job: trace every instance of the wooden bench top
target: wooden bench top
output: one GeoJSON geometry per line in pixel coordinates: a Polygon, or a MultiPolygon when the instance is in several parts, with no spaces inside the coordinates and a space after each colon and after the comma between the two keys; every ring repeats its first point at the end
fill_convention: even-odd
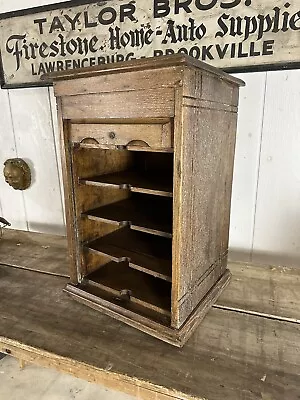
{"type": "Polygon", "coordinates": [[[214,400],[233,399],[292,400],[300,397],[300,270],[283,267],[256,266],[234,263],[228,265],[233,274],[232,282],[183,349],[177,349],[69,299],[62,290],[67,282],[66,240],[59,237],[6,230],[0,244],[0,350],[26,361],[46,366],[51,366],[68,373],[136,396],[141,399],[203,399],[214,400]]]}

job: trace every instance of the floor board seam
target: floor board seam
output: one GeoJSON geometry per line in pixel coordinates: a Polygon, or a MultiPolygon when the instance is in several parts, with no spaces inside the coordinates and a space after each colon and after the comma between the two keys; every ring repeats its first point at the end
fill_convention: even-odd
{"type": "Polygon", "coordinates": [[[26,267],[14,264],[6,263],[1,263],[0,261],[0,266],[2,266],[16,269],[20,269],[32,272],[34,272],[47,275],[59,277],[64,278],[70,279],[69,275],[65,274],[56,273],[52,272],[39,270],[28,267],[26,267]]]}
{"type": "Polygon", "coordinates": [[[268,319],[274,320],[291,323],[296,324],[300,324],[300,319],[285,317],[280,316],[272,314],[268,314],[260,312],[250,310],[246,310],[241,308],[231,307],[230,307],[217,304],[213,305],[213,309],[214,308],[235,312],[243,314],[251,315],[268,319]]]}

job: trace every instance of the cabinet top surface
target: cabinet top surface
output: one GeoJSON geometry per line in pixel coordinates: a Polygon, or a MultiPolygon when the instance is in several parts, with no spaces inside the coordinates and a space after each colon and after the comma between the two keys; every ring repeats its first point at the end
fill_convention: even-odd
{"type": "Polygon", "coordinates": [[[176,55],[154,57],[128,61],[99,65],[91,67],[55,72],[41,76],[41,80],[52,81],[67,80],[71,79],[86,78],[94,76],[116,73],[129,72],[170,67],[193,67],[207,72],[238,86],[244,86],[245,84],[243,81],[228,74],[217,68],[184,54],[174,54],[176,55]]]}

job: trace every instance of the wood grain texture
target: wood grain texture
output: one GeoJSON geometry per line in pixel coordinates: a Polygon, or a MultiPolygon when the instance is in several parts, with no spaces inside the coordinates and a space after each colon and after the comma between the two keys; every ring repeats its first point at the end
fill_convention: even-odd
{"type": "Polygon", "coordinates": [[[194,331],[204,318],[211,307],[211,304],[215,302],[228,283],[230,278],[230,273],[227,271],[215,284],[211,289],[207,296],[202,299],[181,328],[177,331],[170,327],[170,319],[160,310],[153,307],[149,316],[149,308],[141,307],[141,303],[137,306],[134,302],[129,302],[126,306],[122,305],[113,296],[107,296],[107,292],[101,291],[99,287],[95,290],[91,290],[91,286],[87,285],[76,287],[68,284],[64,291],[79,302],[131,326],[156,338],[178,347],[182,347],[191,336],[194,331]]]}
{"type": "Polygon", "coordinates": [[[202,79],[201,84],[202,90],[201,95],[201,99],[204,100],[222,104],[225,105],[238,106],[239,92],[238,86],[234,85],[227,81],[222,80],[221,76],[213,76],[209,74],[202,74],[202,79]]]}
{"type": "Polygon", "coordinates": [[[183,105],[189,107],[200,108],[209,110],[213,110],[230,112],[237,113],[237,107],[235,106],[225,104],[208,100],[204,100],[185,97],[183,103],[183,105]]]}
{"type": "Polygon", "coordinates": [[[282,320],[300,323],[300,271],[296,268],[292,268],[276,266],[257,265],[242,263],[230,263],[229,267],[232,273],[232,280],[229,286],[218,299],[217,306],[231,309],[251,314],[264,316],[282,320]]]}
{"type": "MultiPolygon", "coordinates": [[[[117,191],[110,188],[106,190],[98,187],[83,185],[80,182],[79,178],[85,178],[99,174],[107,174],[128,167],[131,162],[128,152],[120,152],[117,154],[109,150],[102,150],[86,149],[71,149],[71,157],[69,166],[71,170],[73,184],[70,190],[75,209],[69,209],[75,222],[74,229],[77,242],[76,249],[77,253],[76,260],[80,274],[79,283],[84,276],[98,268],[102,264],[107,262],[106,257],[98,257],[96,258],[84,253],[82,244],[110,233],[118,229],[117,226],[85,218],[83,215],[86,211],[108,204],[114,201],[122,200],[128,197],[128,190],[123,190],[117,191]]],[[[72,125],[68,124],[70,130],[72,125]]]]}
{"type": "MultiPolygon", "coordinates": [[[[225,307],[247,313],[253,313],[259,315],[271,316],[277,319],[296,321],[300,321],[300,298],[299,294],[300,274],[298,268],[292,268],[276,266],[256,265],[244,263],[228,262],[228,267],[232,273],[232,280],[217,302],[217,307],[225,307]]],[[[2,240],[0,240],[0,264],[6,264],[18,268],[22,268],[56,275],[68,277],[67,246],[66,237],[10,230],[6,230],[2,240]]]]}
{"type": "Polygon", "coordinates": [[[159,196],[152,196],[141,194],[135,194],[133,193],[131,197],[96,209],[87,211],[85,214],[87,218],[118,225],[121,226],[130,226],[131,229],[165,237],[172,238],[172,201],[170,198],[159,196]]]}
{"type": "MultiPolygon", "coordinates": [[[[235,75],[246,81],[247,86],[241,90],[238,130],[232,202],[230,237],[231,256],[242,257],[249,262],[253,230],[258,167],[257,161],[259,152],[261,129],[260,128],[263,123],[264,90],[262,90],[265,73],[249,73],[235,75]]],[[[296,253],[291,261],[290,255],[292,243],[299,245],[299,236],[290,236],[292,232],[296,232],[288,225],[280,226],[280,234],[291,239],[278,241],[272,230],[271,234],[263,229],[260,236],[256,236],[256,247],[260,249],[257,254],[262,259],[274,263],[280,252],[282,259],[281,263],[288,265],[292,262],[295,266],[299,264],[299,257],[296,253]],[[269,237],[267,246],[265,236],[269,237]]],[[[26,229],[26,217],[23,213],[22,201],[18,202],[17,197],[17,192],[10,189],[0,178],[0,201],[3,207],[3,214],[8,215],[15,229],[26,229]]],[[[298,184],[296,174],[290,174],[290,160],[299,160],[294,154],[297,148],[292,141],[285,141],[285,153],[289,159],[280,164],[285,175],[289,174],[291,183],[287,192],[285,180],[281,180],[278,189],[279,194],[283,189],[288,199],[294,197],[294,191],[298,184]]],[[[0,156],[11,157],[15,151],[12,133],[6,129],[5,119],[9,118],[10,110],[1,107],[1,140],[7,132],[6,140],[1,141],[0,156]]],[[[22,0],[22,3],[18,0],[0,0],[0,11],[4,12],[46,4],[62,2],[60,0],[22,0]]],[[[294,71],[282,71],[277,73],[278,78],[269,83],[275,91],[281,91],[281,80],[280,75],[292,75],[294,71]]],[[[282,144],[281,135],[268,136],[269,142],[268,146],[281,148],[282,144]]],[[[277,207],[265,224],[269,225],[270,220],[280,219],[282,207],[277,207]]],[[[286,93],[286,101],[290,102],[298,88],[297,84],[291,87],[286,93]]],[[[266,107],[271,103],[274,117],[278,112],[271,96],[266,99],[266,107]]],[[[296,115],[298,111],[298,102],[291,101],[290,110],[296,115]]],[[[285,125],[285,131],[292,131],[291,118],[285,125]]],[[[289,215],[288,220],[292,227],[296,220],[293,215],[289,215]]],[[[256,221],[260,226],[260,218],[264,218],[264,212],[257,214],[256,221]]],[[[277,170],[273,161],[274,172],[270,167],[269,172],[271,178],[277,170]]],[[[63,220],[55,233],[60,234],[63,228],[63,220]]],[[[34,128],[35,140],[40,141],[40,139],[34,128]]],[[[292,168],[295,172],[300,167],[296,166],[292,168]]],[[[6,96],[9,91],[2,90],[6,96]]],[[[48,212],[44,210],[45,220],[48,212]]],[[[22,154],[22,147],[17,150],[22,154]]],[[[262,184],[262,190],[266,186],[262,184]]]]}
{"type": "Polygon", "coordinates": [[[122,262],[118,263],[114,262],[110,262],[86,277],[86,280],[89,284],[104,290],[113,295],[115,300],[119,301],[119,305],[126,307],[131,302],[145,307],[166,315],[170,315],[171,298],[171,285],[165,281],[156,279],[152,276],[141,272],[130,267],[127,262],[122,262]],[[123,290],[129,291],[128,296],[122,295],[121,291],[125,291],[123,290]]]}
{"type": "Polygon", "coordinates": [[[174,302],[178,301],[176,327],[180,326],[212,283],[221,276],[225,268],[228,248],[228,239],[230,204],[233,161],[235,141],[236,114],[217,110],[209,110],[196,107],[184,107],[183,112],[182,142],[180,174],[176,168],[176,179],[181,181],[180,194],[175,193],[180,196],[179,207],[175,212],[179,214],[175,229],[181,230],[180,239],[176,239],[175,246],[179,246],[179,259],[178,270],[176,278],[177,292],[173,292],[174,302]]]}
{"type": "Polygon", "coordinates": [[[102,383],[112,388],[136,395],[141,394],[141,399],[197,399],[220,400],[227,399],[238,400],[251,399],[294,400],[298,399],[300,387],[300,355],[297,345],[300,335],[300,324],[287,323],[224,310],[212,309],[183,349],[176,349],[114,320],[70,300],[61,291],[67,279],[1,266],[0,295],[0,351],[10,351],[12,355],[45,366],[52,366],[60,370],[94,382],[102,383]],[[81,315],[80,324],[77,315],[81,315]]]}
{"type": "MultiPolygon", "coordinates": [[[[205,313],[229,278],[229,274],[226,270],[230,204],[238,92],[239,81],[207,67],[203,68],[201,63],[183,56],[175,56],[159,60],[155,59],[127,63],[64,74],[53,74],[55,87],[59,86],[64,75],[64,87],[69,86],[68,95],[61,95],[62,111],[60,118],[64,120],[67,129],[64,133],[65,146],[71,154],[68,166],[65,170],[72,185],[68,191],[76,208],[70,207],[70,214],[73,218],[73,245],[79,284],[85,276],[103,265],[95,256],[108,257],[117,262],[127,260],[131,267],[160,278],[170,280],[172,266],[172,291],[171,322],[174,335],[178,334],[180,345],[184,342],[189,330],[195,327],[196,316],[205,313]],[[175,178],[173,193],[174,201],[172,230],[169,234],[173,241],[163,238],[163,231],[140,232],[130,229],[130,221],[125,219],[121,223],[128,221],[128,227],[119,229],[115,218],[86,218],[86,211],[116,203],[129,197],[127,192],[142,189],[129,182],[121,180],[128,171],[132,174],[144,174],[145,183],[153,182],[152,195],[158,194],[161,175],[172,184],[175,178]],[[172,153],[129,152],[124,146],[137,142],[145,143],[154,149],[162,147],[165,139],[169,148],[172,142],[171,126],[174,130],[175,142],[175,155],[172,161],[172,153]],[[155,79],[154,69],[159,76],[163,63],[167,69],[170,59],[183,64],[182,68],[169,69],[170,76],[166,85],[155,79]],[[141,65],[148,80],[148,88],[144,79],[142,90],[138,86],[141,65]],[[158,122],[163,118],[169,118],[167,132],[158,122]],[[78,94],[78,87],[86,87],[86,94],[78,94]],[[113,150],[103,150],[100,145],[117,147],[113,150]],[[125,83],[122,73],[132,71],[125,83]],[[91,86],[98,87],[98,92],[89,93],[91,86]],[[110,119],[117,121],[118,125],[105,123],[110,119]],[[156,124],[148,125],[146,121],[156,119],[156,124]],[[140,121],[135,125],[130,125],[127,120],[140,121]],[[89,80],[94,81],[99,76],[99,82],[93,85],[89,80]],[[86,86],[82,83],[82,75],[87,80],[86,86]],[[104,92],[101,85],[101,81],[106,82],[104,92]],[[77,89],[72,93],[74,82],[77,89]],[[178,80],[179,73],[182,79],[178,80]]],[[[68,288],[78,300],[107,312],[109,302],[99,308],[101,294],[89,298],[82,287],[79,294],[68,288]]],[[[147,208],[156,207],[153,200],[147,208]]],[[[169,201],[169,211],[172,212],[172,205],[169,201]]],[[[142,222],[134,225],[142,227],[142,222]]],[[[160,338],[159,332],[154,335],[160,338]]]]}
{"type": "Polygon", "coordinates": [[[47,74],[41,77],[42,80],[54,81],[58,82],[62,80],[69,80],[81,78],[89,78],[93,76],[97,76],[115,74],[130,72],[138,73],[140,71],[159,70],[167,68],[171,68],[174,72],[177,68],[175,67],[184,68],[197,68],[204,71],[213,77],[216,76],[225,81],[237,86],[243,86],[245,82],[226,73],[221,70],[199,60],[182,53],[177,54],[161,57],[149,57],[122,62],[98,65],[93,67],[85,68],[81,68],[74,70],[59,71],[47,74]]]}
{"type": "Polygon", "coordinates": [[[164,87],[173,87],[182,79],[182,71],[180,67],[173,67],[169,68],[161,68],[159,74],[154,70],[136,71],[134,80],[131,72],[125,72],[120,75],[112,74],[113,75],[95,76],[90,76],[88,79],[84,78],[75,79],[70,82],[69,80],[65,81],[58,81],[55,87],[55,92],[56,96],[63,96],[85,94],[112,92],[123,92],[153,88],[152,89],[164,87]]]}
{"type": "Polygon", "coordinates": [[[121,124],[123,123],[115,124],[72,124],[71,131],[71,140],[75,142],[85,142],[88,140],[93,140],[99,144],[105,144],[117,146],[124,145],[122,146],[134,145],[134,142],[141,142],[144,146],[148,146],[154,149],[159,148],[171,148],[173,144],[173,135],[171,129],[171,122],[162,125],[160,124],[121,124]]]}
{"type": "Polygon", "coordinates": [[[136,231],[126,227],[118,229],[107,235],[98,238],[86,244],[86,248],[90,251],[105,255],[117,262],[128,260],[131,267],[171,282],[172,256],[171,250],[172,248],[172,243],[171,239],[136,231]]]}
{"type": "Polygon", "coordinates": [[[77,221],[72,218],[75,213],[75,207],[72,189],[73,187],[73,180],[72,171],[70,167],[72,158],[69,146],[67,145],[67,141],[69,134],[69,123],[63,121],[61,117],[62,113],[62,107],[61,100],[57,98],[58,115],[60,138],[61,153],[62,159],[63,178],[64,190],[65,210],[65,214],[67,230],[68,249],[69,271],[71,283],[77,283],[81,276],[78,270],[78,255],[75,249],[75,243],[78,244],[78,238],[74,231],[74,225],[77,221]]]}
{"type": "Polygon", "coordinates": [[[111,187],[117,189],[127,188],[129,190],[133,192],[141,193],[160,196],[169,197],[173,197],[172,178],[168,174],[154,175],[150,176],[137,168],[137,170],[131,169],[101,176],[96,176],[81,180],[86,185],[104,187],[111,187]]]}
{"type": "Polygon", "coordinates": [[[150,116],[154,118],[174,117],[174,88],[161,88],[155,89],[128,92],[92,94],[73,96],[68,96],[62,97],[63,109],[63,115],[65,119],[98,118],[146,118],[150,116]],[[128,107],[129,104],[135,104],[135,107],[128,107]]]}
{"type": "Polygon", "coordinates": [[[14,267],[43,272],[47,274],[51,274],[60,276],[69,277],[69,273],[67,255],[67,246],[66,237],[21,231],[17,231],[10,229],[12,230],[5,230],[4,234],[0,242],[0,264],[5,264],[14,267]]]}

